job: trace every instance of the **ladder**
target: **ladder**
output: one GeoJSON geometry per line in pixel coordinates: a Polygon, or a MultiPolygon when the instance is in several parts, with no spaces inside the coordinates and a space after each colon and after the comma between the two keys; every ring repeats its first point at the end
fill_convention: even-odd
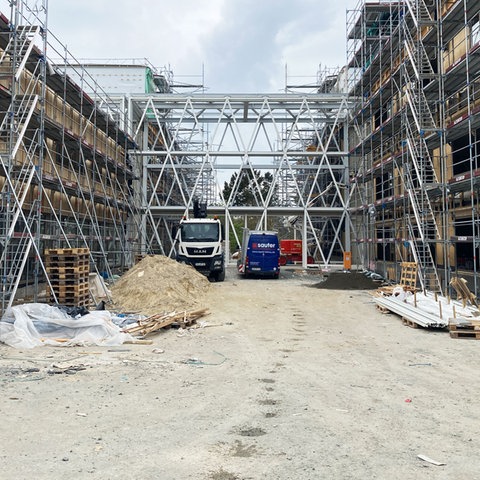
{"type": "Polygon", "coordinates": [[[423,27],[435,27],[435,22],[433,14],[435,7],[435,0],[407,0],[406,4],[409,17],[404,19],[403,24],[405,59],[402,69],[406,102],[407,107],[403,115],[403,123],[405,154],[403,165],[403,178],[405,190],[408,195],[410,211],[406,216],[412,254],[418,265],[418,276],[423,290],[442,292],[441,284],[436,265],[433,251],[436,243],[441,237],[430,195],[439,185],[431,155],[426,140],[426,136],[439,131],[434,116],[434,105],[426,96],[424,86],[436,77],[435,73],[421,38],[423,27]]]}

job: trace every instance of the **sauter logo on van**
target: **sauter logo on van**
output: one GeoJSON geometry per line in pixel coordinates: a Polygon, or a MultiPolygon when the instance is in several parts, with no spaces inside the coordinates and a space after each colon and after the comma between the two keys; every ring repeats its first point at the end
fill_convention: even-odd
{"type": "Polygon", "coordinates": [[[252,245],[252,246],[254,249],[263,248],[274,248],[277,246],[273,243],[258,243],[253,242],[252,245]]]}

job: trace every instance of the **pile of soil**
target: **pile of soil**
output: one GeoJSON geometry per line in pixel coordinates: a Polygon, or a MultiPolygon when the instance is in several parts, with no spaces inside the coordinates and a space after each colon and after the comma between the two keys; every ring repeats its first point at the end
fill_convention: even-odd
{"type": "Polygon", "coordinates": [[[322,282],[312,285],[312,287],[317,288],[340,290],[370,290],[377,289],[381,284],[381,282],[375,281],[367,277],[362,272],[331,272],[322,282]]]}
{"type": "Polygon", "coordinates": [[[145,315],[151,315],[176,311],[178,312],[203,307],[202,301],[210,286],[208,279],[192,267],[175,261],[162,255],[146,256],[120,278],[111,288],[114,309],[123,312],[141,313],[145,315]]]}

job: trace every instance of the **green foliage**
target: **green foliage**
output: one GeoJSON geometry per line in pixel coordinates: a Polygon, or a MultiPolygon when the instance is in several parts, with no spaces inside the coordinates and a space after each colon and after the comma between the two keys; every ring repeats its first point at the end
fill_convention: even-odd
{"type": "MultiPolygon", "coordinates": [[[[223,195],[226,202],[233,206],[247,206],[262,205],[261,197],[266,200],[270,187],[273,182],[273,175],[267,171],[263,177],[257,169],[253,171],[249,169],[241,172],[239,179],[237,171],[233,174],[229,182],[224,182],[223,195]],[[229,203],[229,200],[234,191],[233,197],[229,203]],[[259,189],[257,188],[258,183],[259,189]]],[[[277,201],[277,195],[274,193],[269,205],[274,205],[277,201]]]]}
{"type": "Polygon", "coordinates": [[[238,250],[241,246],[242,238],[243,234],[244,220],[241,218],[233,218],[232,220],[233,228],[230,224],[230,252],[234,252],[238,250]],[[234,229],[236,233],[238,238],[238,243],[234,235],[233,230],[234,229]]]}
{"type": "MultiPolygon", "coordinates": [[[[266,199],[271,186],[273,182],[273,173],[267,172],[263,175],[257,170],[248,169],[241,172],[239,177],[238,173],[234,173],[228,182],[224,182],[223,195],[225,201],[230,206],[261,206],[266,199]]],[[[233,227],[230,224],[230,251],[235,252],[241,245],[243,233],[243,228],[247,221],[247,227],[251,229],[256,228],[258,218],[254,217],[242,217],[232,218],[233,227]],[[234,236],[233,228],[238,236],[238,243],[234,236]]],[[[269,206],[278,204],[278,196],[275,190],[269,202],[269,206]]]]}

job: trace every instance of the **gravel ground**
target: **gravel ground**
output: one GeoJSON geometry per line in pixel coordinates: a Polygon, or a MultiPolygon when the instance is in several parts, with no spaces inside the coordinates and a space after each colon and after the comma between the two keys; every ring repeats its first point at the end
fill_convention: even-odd
{"type": "Polygon", "coordinates": [[[118,347],[39,348],[19,351],[0,344],[1,427],[0,476],[4,480],[39,479],[159,479],[163,480],[324,479],[480,479],[480,412],[477,405],[479,386],[477,369],[480,341],[449,338],[448,332],[405,327],[398,316],[377,311],[367,291],[310,288],[319,282],[318,276],[287,268],[279,280],[238,278],[232,269],[225,282],[212,284],[207,298],[211,313],[205,320],[209,325],[191,331],[165,330],[153,338],[154,345],[126,345],[118,347]],[[435,465],[417,457],[422,454],[445,465],[435,465]]]}

